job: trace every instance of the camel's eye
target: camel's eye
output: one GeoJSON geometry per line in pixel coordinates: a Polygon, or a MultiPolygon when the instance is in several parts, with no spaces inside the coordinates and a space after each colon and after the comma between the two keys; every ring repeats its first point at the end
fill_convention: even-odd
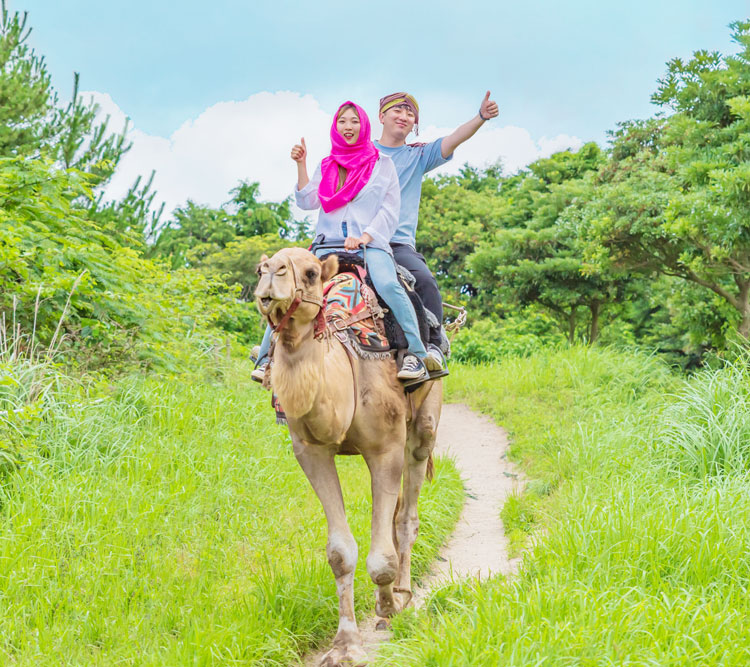
{"type": "Polygon", "coordinates": [[[306,278],[309,283],[313,282],[317,279],[318,275],[317,271],[314,269],[307,269],[305,273],[306,278]]]}
{"type": "Polygon", "coordinates": [[[287,271],[287,266],[283,266],[281,267],[275,271],[275,275],[277,276],[281,276],[286,275],[287,271]]]}
{"type": "Polygon", "coordinates": [[[258,265],[256,271],[259,276],[268,273],[268,268],[267,264],[263,263],[263,264],[258,265]]]}

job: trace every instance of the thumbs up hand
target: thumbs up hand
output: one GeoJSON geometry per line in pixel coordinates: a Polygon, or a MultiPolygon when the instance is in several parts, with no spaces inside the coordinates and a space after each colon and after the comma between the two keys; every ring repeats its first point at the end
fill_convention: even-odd
{"type": "Polygon", "coordinates": [[[490,99],[490,91],[487,91],[485,96],[480,105],[479,113],[483,120],[488,120],[497,117],[499,114],[499,109],[497,103],[490,99]]]}
{"type": "Polygon", "coordinates": [[[292,147],[291,152],[291,157],[295,162],[301,163],[305,161],[307,155],[306,144],[303,136],[300,144],[296,144],[292,147]]]}

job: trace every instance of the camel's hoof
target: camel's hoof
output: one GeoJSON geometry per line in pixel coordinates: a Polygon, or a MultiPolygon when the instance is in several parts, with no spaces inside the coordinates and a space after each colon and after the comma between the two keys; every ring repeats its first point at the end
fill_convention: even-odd
{"type": "Polygon", "coordinates": [[[384,597],[379,589],[375,589],[376,605],[376,615],[385,618],[389,618],[399,613],[411,603],[412,597],[412,593],[407,589],[397,587],[393,587],[391,596],[384,597]]]}
{"type": "Polygon", "coordinates": [[[320,667],[365,667],[367,664],[367,655],[362,646],[355,644],[344,647],[334,647],[323,656],[320,663],[320,667]]]}
{"type": "Polygon", "coordinates": [[[389,620],[385,618],[380,618],[376,623],[375,630],[381,631],[390,630],[391,624],[389,620]]]}
{"type": "Polygon", "coordinates": [[[389,618],[397,614],[401,610],[397,605],[396,599],[391,595],[386,598],[381,595],[380,591],[376,589],[375,594],[376,601],[375,612],[378,617],[389,618]]]}

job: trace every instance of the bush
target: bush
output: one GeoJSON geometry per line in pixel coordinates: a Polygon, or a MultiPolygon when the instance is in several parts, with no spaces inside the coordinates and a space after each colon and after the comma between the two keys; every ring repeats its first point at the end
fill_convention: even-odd
{"type": "Polygon", "coordinates": [[[499,321],[488,319],[479,320],[467,330],[458,333],[452,345],[452,359],[465,363],[486,363],[512,356],[526,357],[539,350],[563,344],[565,340],[554,321],[545,314],[529,310],[521,315],[515,315],[499,321]]]}
{"type": "Polygon", "coordinates": [[[55,334],[60,313],[70,299],[70,309],[64,323],[65,347],[72,361],[87,368],[118,367],[131,365],[176,367],[178,361],[192,353],[182,348],[200,349],[226,341],[226,331],[242,335],[258,327],[259,317],[252,305],[238,301],[240,286],[230,287],[219,278],[188,269],[169,271],[165,265],[145,258],[130,236],[90,217],[88,211],[74,203],[92,196],[86,175],[72,170],[61,170],[43,159],[28,160],[0,159],[0,237],[0,312],[17,311],[17,322],[23,331],[32,332],[41,345],[48,345],[55,334]]]}

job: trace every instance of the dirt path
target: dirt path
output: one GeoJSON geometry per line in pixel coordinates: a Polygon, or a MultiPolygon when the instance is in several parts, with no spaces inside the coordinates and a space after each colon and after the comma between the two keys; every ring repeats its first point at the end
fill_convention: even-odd
{"type": "MultiPolygon", "coordinates": [[[[507,543],[499,513],[508,495],[522,484],[520,473],[506,458],[508,447],[508,434],[488,418],[473,411],[463,404],[445,404],[442,411],[435,452],[437,456],[448,456],[454,459],[466,487],[467,499],[454,532],[442,549],[429,574],[415,591],[414,603],[420,607],[433,589],[453,580],[474,577],[485,579],[494,573],[510,574],[516,570],[521,558],[508,559],[507,543]]],[[[368,655],[374,657],[380,644],[390,638],[390,631],[375,629],[380,619],[374,616],[361,621],[360,628],[368,655]]],[[[308,667],[316,666],[325,651],[306,657],[304,664],[308,667]]]]}

